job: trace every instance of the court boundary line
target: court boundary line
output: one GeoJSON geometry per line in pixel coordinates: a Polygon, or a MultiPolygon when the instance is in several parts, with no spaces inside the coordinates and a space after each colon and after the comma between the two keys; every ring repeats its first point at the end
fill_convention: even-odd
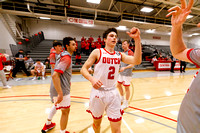
{"type": "MultiPolygon", "coordinates": [[[[167,119],[172,121],[176,122],[178,121],[171,118],[165,116],[155,113],[142,109],[135,107],[129,106],[129,108],[141,111],[142,112],[148,113],[159,117],[167,119]]],[[[23,97],[35,97],[46,96],[50,96],[48,95],[20,95],[16,96],[6,96],[0,97],[1,98],[8,98],[23,97]]],[[[90,99],[86,97],[74,96],[69,96],[72,98],[86,99],[88,100],[90,99]]]]}
{"type": "Polygon", "coordinates": [[[130,108],[144,112],[154,115],[160,117],[173,121],[176,122],[178,121],[171,118],[165,116],[155,113],[142,109],[130,106],[128,107],[130,108]]]}

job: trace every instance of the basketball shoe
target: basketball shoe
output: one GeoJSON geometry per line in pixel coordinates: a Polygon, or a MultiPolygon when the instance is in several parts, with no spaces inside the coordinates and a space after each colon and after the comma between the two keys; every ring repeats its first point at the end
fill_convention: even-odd
{"type": "Polygon", "coordinates": [[[46,122],[42,130],[40,131],[43,133],[45,133],[50,130],[54,128],[56,124],[51,122],[51,124],[50,125],[46,125],[46,122]]]}

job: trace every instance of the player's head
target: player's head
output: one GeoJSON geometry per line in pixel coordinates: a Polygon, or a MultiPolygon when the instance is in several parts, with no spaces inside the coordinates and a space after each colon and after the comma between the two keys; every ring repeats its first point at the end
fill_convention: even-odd
{"type": "Polygon", "coordinates": [[[26,56],[29,60],[30,57],[31,56],[27,54],[26,56]]]}
{"type": "Polygon", "coordinates": [[[103,39],[107,39],[108,34],[111,32],[115,32],[117,36],[118,34],[118,33],[116,29],[114,28],[108,28],[103,34],[103,39]]]}
{"type": "Polygon", "coordinates": [[[19,52],[22,53],[25,51],[23,49],[19,49],[19,52]]]}
{"type": "Polygon", "coordinates": [[[40,59],[37,59],[36,62],[38,64],[41,62],[40,59]]]}
{"type": "Polygon", "coordinates": [[[108,45],[114,47],[116,45],[117,41],[118,32],[117,31],[115,28],[110,28],[106,30],[103,34],[103,39],[106,45],[108,45]]]}
{"type": "Polygon", "coordinates": [[[59,45],[59,46],[63,46],[62,45],[60,42],[56,41],[55,42],[54,40],[53,45],[54,48],[59,45]]]}
{"type": "Polygon", "coordinates": [[[67,50],[68,52],[72,52],[76,51],[76,43],[72,37],[65,37],[63,40],[63,45],[66,51],[67,50]]]}
{"type": "Polygon", "coordinates": [[[129,49],[129,44],[128,40],[124,40],[123,42],[122,40],[122,49],[125,50],[129,49]]]}
{"type": "Polygon", "coordinates": [[[53,41],[53,46],[57,53],[61,52],[62,50],[62,43],[61,43],[57,41],[55,41],[54,43],[53,41]]]}

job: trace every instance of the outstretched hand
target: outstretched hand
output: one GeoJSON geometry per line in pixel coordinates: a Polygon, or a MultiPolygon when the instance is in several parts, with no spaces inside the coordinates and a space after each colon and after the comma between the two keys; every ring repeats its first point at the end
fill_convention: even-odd
{"type": "Polygon", "coordinates": [[[131,31],[126,33],[130,36],[130,37],[135,39],[140,38],[140,30],[138,28],[134,27],[130,30],[131,31]]]}
{"type": "Polygon", "coordinates": [[[168,12],[171,12],[165,16],[168,17],[172,15],[171,22],[172,25],[175,26],[179,26],[183,24],[186,20],[187,16],[191,13],[191,9],[193,5],[194,0],[189,0],[188,6],[185,0],[180,0],[181,2],[181,7],[177,6],[175,6],[169,9],[168,12]]]}

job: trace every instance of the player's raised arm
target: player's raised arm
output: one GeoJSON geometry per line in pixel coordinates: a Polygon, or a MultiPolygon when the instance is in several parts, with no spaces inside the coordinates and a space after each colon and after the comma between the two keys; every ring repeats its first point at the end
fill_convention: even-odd
{"type": "Polygon", "coordinates": [[[133,27],[130,31],[131,32],[127,32],[128,35],[135,40],[135,49],[134,56],[127,56],[126,54],[122,53],[122,61],[127,64],[139,65],[141,62],[142,61],[141,46],[140,30],[137,28],[133,27]]]}
{"type": "Polygon", "coordinates": [[[86,61],[82,67],[80,73],[81,71],[81,73],[86,79],[90,81],[93,87],[97,89],[101,87],[102,84],[101,81],[100,81],[96,79],[91,75],[90,74],[88,70],[99,58],[100,55],[98,54],[100,53],[99,49],[94,49],[96,50],[93,50],[89,57],[86,61]]]}
{"type": "Polygon", "coordinates": [[[173,56],[178,59],[180,60],[184,60],[185,61],[190,62],[188,58],[187,57],[187,53],[189,49],[187,49],[187,48],[183,41],[182,34],[182,26],[183,24],[186,20],[187,16],[191,13],[191,9],[193,4],[193,0],[189,0],[188,6],[185,0],[180,0],[181,2],[181,7],[177,6],[173,7],[168,10],[171,13],[167,14],[167,17],[172,16],[171,21],[172,27],[170,41],[170,48],[173,56]]]}

